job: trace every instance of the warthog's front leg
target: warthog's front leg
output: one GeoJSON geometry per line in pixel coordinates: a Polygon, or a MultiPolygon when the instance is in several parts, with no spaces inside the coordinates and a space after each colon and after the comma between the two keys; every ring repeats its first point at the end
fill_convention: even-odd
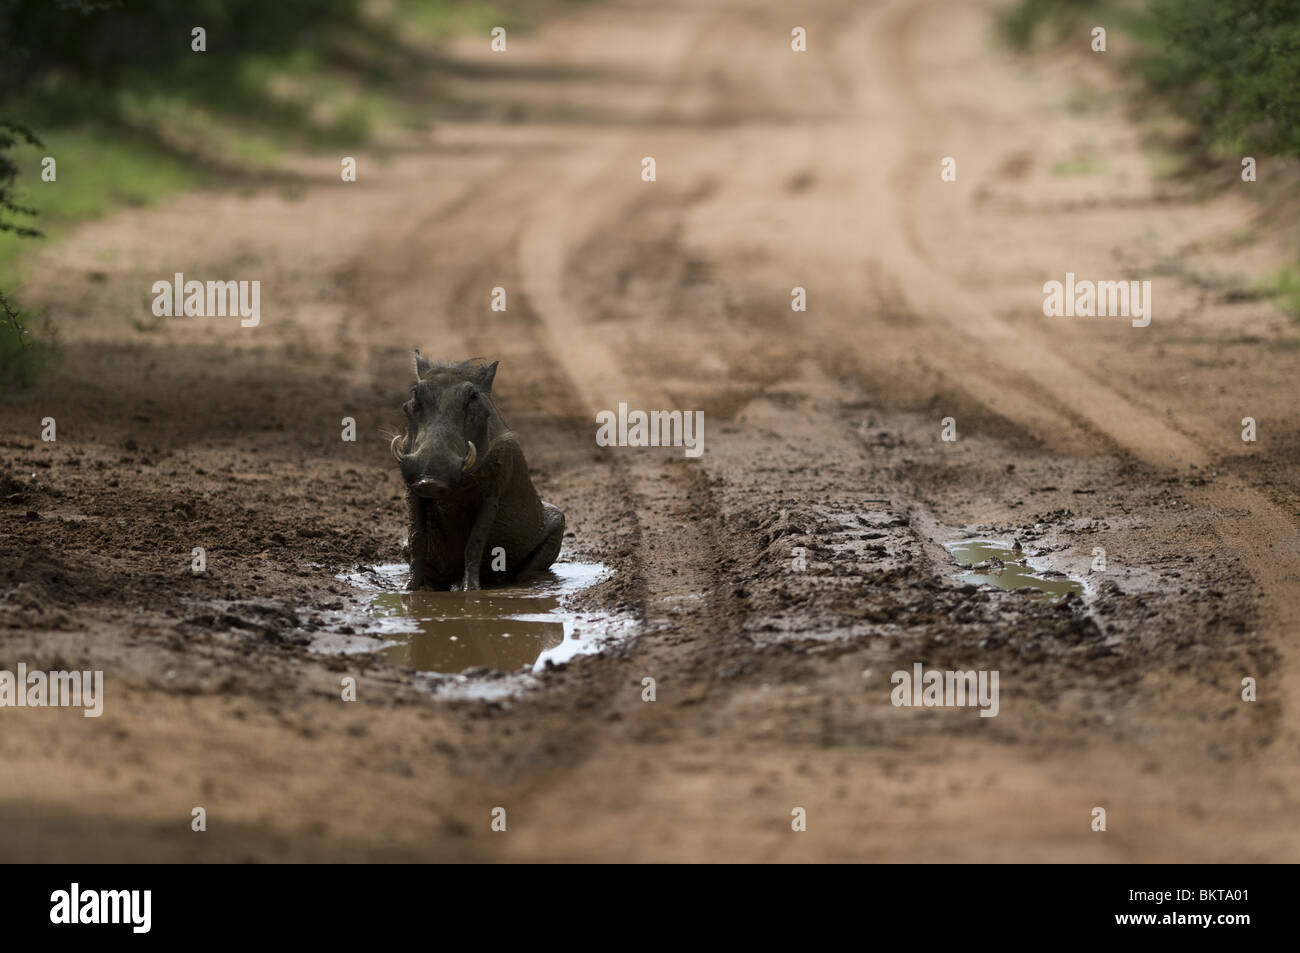
{"type": "Polygon", "coordinates": [[[427,502],[413,494],[408,494],[408,511],[409,515],[408,530],[409,562],[411,571],[408,588],[413,591],[423,588],[426,580],[427,549],[428,541],[428,523],[427,502]]]}
{"type": "Polygon", "coordinates": [[[495,520],[499,505],[499,497],[493,496],[485,499],[479,510],[465,548],[465,562],[462,589],[467,591],[480,589],[480,569],[488,534],[495,520]]]}

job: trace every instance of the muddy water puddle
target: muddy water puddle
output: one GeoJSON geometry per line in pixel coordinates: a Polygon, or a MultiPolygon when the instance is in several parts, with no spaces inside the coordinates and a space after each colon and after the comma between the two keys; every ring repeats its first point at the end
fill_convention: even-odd
{"type": "Polygon", "coordinates": [[[958,577],[963,581],[975,585],[989,585],[1006,590],[1031,589],[1039,591],[1038,601],[1058,602],[1071,593],[1082,597],[1086,591],[1083,583],[1064,574],[1034,569],[1030,564],[1028,556],[1022,551],[991,540],[974,539],[943,544],[959,566],[967,570],[958,577]]]}
{"type": "Polygon", "coordinates": [[[588,612],[578,612],[569,605],[571,596],[609,577],[609,570],[597,563],[559,563],[549,573],[524,583],[472,592],[405,591],[409,568],[404,564],[381,565],[343,577],[362,591],[361,601],[368,620],[365,634],[381,640],[379,651],[390,663],[423,672],[476,675],[533,671],[596,651],[624,629],[619,620],[588,612]]]}

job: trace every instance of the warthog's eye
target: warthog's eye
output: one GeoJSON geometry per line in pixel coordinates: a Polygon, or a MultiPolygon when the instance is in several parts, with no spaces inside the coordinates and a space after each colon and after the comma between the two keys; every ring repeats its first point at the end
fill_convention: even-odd
{"type": "Polygon", "coordinates": [[[479,394],[477,390],[471,387],[465,398],[465,406],[468,407],[472,402],[478,398],[479,394]]]}

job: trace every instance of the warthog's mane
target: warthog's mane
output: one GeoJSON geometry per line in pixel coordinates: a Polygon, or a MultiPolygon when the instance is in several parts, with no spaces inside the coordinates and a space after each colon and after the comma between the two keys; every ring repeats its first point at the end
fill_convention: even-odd
{"type": "Polygon", "coordinates": [[[423,374],[417,373],[417,384],[425,378],[438,371],[450,371],[457,372],[464,376],[466,380],[473,381],[475,372],[491,363],[485,358],[477,357],[462,361],[453,361],[431,360],[420,355],[418,359],[427,366],[423,374]]]}

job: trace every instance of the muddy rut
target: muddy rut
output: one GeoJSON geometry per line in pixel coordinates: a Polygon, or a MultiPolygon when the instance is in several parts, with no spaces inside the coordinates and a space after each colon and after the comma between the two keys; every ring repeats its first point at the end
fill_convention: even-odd
{"type": "Polygon", "coordinates": [[[1146,171],[1138,131],[1119,112],[1066,110],[1073,83],[1114,84],[1097,63],[1017,63],[995,45],[985,2],[823,2],[790,13],[777,5],[610,2],[573,11],[494,57],[475,41],[451,49],[453,117],[397,155],[365,157],[356,185],[191,195],[87,225],[37,261],[27,294],[50,307],[64,334],[66,361],[37,392],[3,398],[0,666],[103,668],[110,693],[101,720],[66,711],[7,713],[0,741],[0,854],[11,860],[769,860],[1294,861],[1298,855],[1296,651],[1300,548],[1296,519],[1296,330],[1263,302],[1218,293],[1193,278],[1259,210],[1233,193],[1185,194],[1146,171]],[[396,425],[413,345],[434,356],[498,358],[497,402],[522,441],[540,491],[569,516],[563,559],[601,562],[613,572],[579,601],[635,619],[634,633],[601,653],[538,672],[526,688],[491,702],[451,695],[376,656],[311,654],[313,636],[365,627],[343,572],[400,559],[405,506],[381,427],[396,425]],[[263,280],[262,325],[173,322],[142,331],[124,318],[153,279],[176,272],[263,280]],[[1013,541],[1088,587],[1056,604],[962,584],[942,543],[977,536],[1013,541]],[[1065,274],[1157,278],[1153,324],[1043,318],[1042,283],[1065,274]],[[913,665],[1001,672],[1000,714],[893,707],[890,674],[913,665]],[[705,411],[704,453],[595,446],[595,412],[628,407],[705,411]],[[1052,175],[1051,166],[1101,142],[1110,162],[1087,181],[1052,175]],[[1241,443],[1241,417],[1266,421],[1259,445],[1241,443]],[[60,420],[57,444],[37,438],[44,415],[60,420]],[[209,572],[190,573],[191,547],[207,547],[209,572]],[[340,417],[358,420],[358,442],[338,440],[340,417]],[[808,29],[809,52],[790,52],[793,25],[808,29]],[[957,182],[939,180],[941,157],[957,157],[957,182]],[[206,807],[209,831],[190,832],[192,807],[206,807]],[[340,700],[341,677],[358,678],[358,701],[340,700]],[[1258,680],[1259,701],[1241,702],[1241,678],[1258,680]],[[507,808],[508,832],[490,830],[495,806],[507,808]],[[806,288],[808,311],[791,311],[793,287],[806,288]],[[1108,812],[1107,832],[1089,829],[1095,806],[1108,812]],[[791,832],[793,808],[807,810],[807,832],[791,832]],[[656,182],[641,181],[644,156],[656,158],[656,182]]]}

